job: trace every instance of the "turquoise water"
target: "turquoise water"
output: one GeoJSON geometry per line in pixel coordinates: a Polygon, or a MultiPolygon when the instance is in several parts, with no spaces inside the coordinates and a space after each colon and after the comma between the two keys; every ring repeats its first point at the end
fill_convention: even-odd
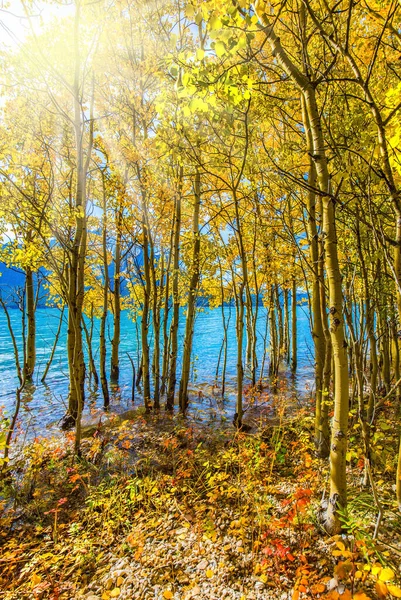
{"type": "MultiPolygon", "coordinates": [[[[66,316],[51,368],[44,385],[40,380],[51,351],[61,312],[55,308],[38,308],[37,313],[37,362],[33,384],[24,392],[24,403],[21,415],[25,428],[35,435],[42,433],[43,428],[58,422],[65,412],[68,393],[68,369],[66,339],[66,316]]],[[[194,336],[190,397],[193,406],[199,407],[201,403],[211,406],[218,403],[216,388],[212,388],[215,381],[216,368],[223,335],[221,308],[213,309],[206,308],[197,313],[194,336]]],[[[138,364],[138,336],[140,324],[136,324],[131,321],[127,312],[123,312],[121,321],[120,372],[119,387],[111,390],[111,410],[121,411],[131,407],[132,368],[127,353],[133,358],[136,368],[138,364]]],[[[9,415],[14,405],[17,382],[13,350],[4,312],[0,310],[0,404],[9,415]]],[[[313,380],[313,370],[312,341],[307,313],[304,307],[297,306],[298,341],[298,370],[294,383],[295,389],[300,396],[310,393],[313,380]]],[[[228,353],[225,408],[229,414],[234,411],[236,364],[235,308],[224,307],[226,319],[231,314],[228,339],[228,353]]],[[[266,322],[266,310],[260,306],[257,325],[258,339],[257,351],[260,366],[263,357],[266,322]]],[[[102,407],[101,391],[88,388],[84,418],[90,419],[89,413],[102,407]]],[[[10,315],[22,358],[22,335],[21,314],[18,309],[10,309],[10,315]]],[[[99,351],[98,346],[99,322],[95,320],[93,342],[93,353],[98,368],[99,351]]],[[[182,310],[179,331],[179,346],[181,352],[185,328],[185,314],[182,310]]],[[[135,405],[143,404],[140,393],[136,390],[135,405]]],[[[108,326],[109,338],[113,329],[111,322],[108,326]]],[[[264,371],[267,378],[268,361],[264,371]]],[[[179,354],[178,369],[182,366],[179,354]]],[[[109,370],[110,358],[108,354],[107,365],[109,370]]],[[[289,374],[283,371],[285,378],[289,374]]]]}

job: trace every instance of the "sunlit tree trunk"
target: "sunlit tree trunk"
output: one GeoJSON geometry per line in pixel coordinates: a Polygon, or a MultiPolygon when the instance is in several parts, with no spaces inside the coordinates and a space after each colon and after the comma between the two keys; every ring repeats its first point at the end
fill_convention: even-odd
{"type": "Polygon", "coordinates": [[[347,354],[347,346],[344,333],[342,285],[341,287],[341,273],[338,259],[337,240],[335,218],[335,200],[329,195],[331,191],[321,124],[315,96],[315,89],[309,85],[304,91],[306,109],[308,114],[314,151],[313,155],[319,187],[322,194],[323,218],[323,230],[325,253],[325,262],[329,288],[330,316],[331,321],[330,330],[333,350],[335,374],[334,413],[331,442],[330,463],[330,495],[326,520],[326,525],[329,531],[340,531],[341,525],[338,516],[338,508],[344,510],[347,504],[346,485],[346,459],[349,399],[349,384],[347,354]]]}
{"type": "Polygon", "coordinates": [[[288,56],[267,17],[263,13],[260,17],[265,26],[263,30],[278,63],[301,90],[304,96],[305,108],[308,116],[313,146],[313,159],[316,170],[318,186],[322,195],[323,215],[323,230],[325,249],[325,259],[329,290],[331,324],[330,331],[333,348],[335,372],[334,412],[330,456],[330,493],[326,518],[326,528],[331,532],[338,532],[341,528],[338,512],[339,508],[345,510],[347,502],[346,469],[349,389],[348,366],[342,309],[343,303],[340,271],[338,257],[334,200],[331,195],[330,185],[325,146],[319,112],[317,105],[315,88],[307,77],[303,75],[288,56]]]}
{"type": "Polygon", "coordinates": [[[323,377],[326,343],[323,329],[320,284],[319,263],[319,239],[316,220],[316,195],[314,191],[316,184],[316,171],[313,159],[313,143],[308,116],[305,104],[305,98],[301,96],[302,113],[308,151],[309,168],[308,173],[308,181],[309,187],[307,199],[307,211],[308,215],[307,226],[310,265],[312,272],[311,300],[312,320],[312,336],[314,345],[315,367],[315,444],[320,456],[328,456],[330,451],[329,432],[327,417],[328,410],[324,410],[323,404],[328,399],[323,393],[323,377]]]}
{"type": "Polygon", "coordinates": [[[84,293],[84,283],[87,235],[86,194],[86,180],[93,143],[93,90],[91,102],[88,146],[85,157],[83,146],[83,140],[86,122],[82,105],[81,72],[81,62],[79,49],[80,33],[80,15],[81,5],[78,1],[76,5],[74,27],[74,78],[73,89],[74,117],[73,121],[77,161],[75,205],[75,229],[70,258],[68,301],[69,312],[68,319],[68,351],[70,380],[69,393],[68,416],[64,424],[74,423],[76,428],[75,443],[75,452],[80,453],[81,429],[81,418],[84,402],[85,365],[82,338],[82,328],[84,293]]]}

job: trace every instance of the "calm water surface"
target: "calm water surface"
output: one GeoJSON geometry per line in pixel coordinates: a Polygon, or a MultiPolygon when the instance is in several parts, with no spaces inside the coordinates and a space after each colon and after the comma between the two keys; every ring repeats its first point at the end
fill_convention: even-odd
{"type": "MultiPolygon", "coordinates": [[[[59,322],[60,312],[55,308],[38,308],[37,313],[37,364],[33,384],[24,392],[24,401],[21,413],[23,428],[30,436],[43,434],[54,426],[65,413],[68,393],[68,368],[66,338],[66,316],[51,368],[44,385],[40,380],[51,351],[59,322]]],[[[207,308],[198,313],[195,325],[190,399],[192,407],[196,410],[209,409],[214,406],[221,408],[216,388],[212,387],[215,381],[216,367],[223,336],[221,308],[213,309],[207,308]]],[[[127,312],[123,312],[121,321],[120,370],[119,387],[111,390],[111,410],[121,412],[131,407],[132,370],[127,352],[138,366],[138,342],[140,323],[135,324],[131,321],[127,312]]],[[[13,350],[4,312],[0,311],[0,405],[8,415],[13,411],[17,381],[13,350]]],[[[298,370],[292,389],[301,397],[310,394],[313,378],[312,341],[307,313],[302,306],[297,306],[298,332],[298,370]]],[[[224,307],[226,319],[231,314],[228,341],[228,355],[226,385],[225,411],[229,414],[234,413],[236,364],[235,308],[224,307]]],[[[93,413],[103,406],[100,392],[88,387],[84,421],[93,420],[93,413]]],[[[266,331],[266,310],[260,306],[257,325],[258,337],[258,359],[261,366],[265,346],[264,339],[266,331]]],[[[18,309],[10,309],[10,316],[22,357],[22,335],[21,314],[18,309]]],[[[95,320],[93,340],[93,353],[98,368],[99,349],[98,344],[99,322],[95,320]]],[[[178,370],[181,366],[181,354],[185,328],[185,314],[182,310],[179,331],[179,343],[180,351],[178,370]]],[[[136,391],[135,405],[143,403],[140,393],[136,391]]],[[[263,374],[267,376],[268,360],[263,374]]],[[[113,331],[109,323],[109,338],[113,331]]],[[[283,370],[282,377],[289,377],[283,370]]],[[[110,352],[107,364],[109,370],[110,352]]]]}

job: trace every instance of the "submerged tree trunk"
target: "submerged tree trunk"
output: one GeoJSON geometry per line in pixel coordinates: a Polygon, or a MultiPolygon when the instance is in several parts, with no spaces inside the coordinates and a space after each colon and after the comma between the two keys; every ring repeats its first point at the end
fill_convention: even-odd
{"type": "Polygon", "coordinates": [[[151,290],[151,285],[149,259],[149,231],[148,229],[145,200],[143,196],[143,203],[142,207],[143,213],[142,223],[143,245],[144,277],[144,283],[143,288],[144,294],[142,310],[141,325],[142,360],[142,369],[143,391],[145,409],[147,413],[150,408],[150,361],[148,333],[149,323],[149,306],[151,290]]]}
{"type": "Polygon", "coordinates": [[[184,415],[188,406],[188,388],[193,336],[196,306],[196,300],[200,274],[200,244],[199,221],[201,200],[200,183],[200,174],[198,168],[195,175],[194,190],[195,200],[193,218],[193,248],[192,263],[190,269],[191,274],[188,295],[187,313],[182,366],[182,372],[179,393],[179,405],[181,411],[184,415]]]}
{"type": "Polygon", "coordinates": [[[114,320],[113,335],[111,343],[111,361],[110,378],[112,382],[118,382],[119,374],[119,353],[121,322],[121,303],[120,299],[121,291],[121,279],[120,275],[121,265],[121,250],[122,228],[122,223],[123,215],[121,206],[119,206],[117,210],[116,227],[116,241],[114,255],[114,263],[113,316],[114,320]]]}
{"type": "Polygon", "coordinates": [[[80,35],[80,13],[81,5],[77,2],[75,12],[74,35],[74,82],[73,86],[75,143],[77,158],[76,187],[75,200],[75,229],[70,258],[68,298],[69,313],[68,318],[68,353],[70,378],[68,412],[63,423],[65,428],[75,424],[75,453],[80,454],[81,428],[81,417],[84,404],[84,398],[85,366],[82,339],[82,328],[84,293],[84,278],[87,238],[86,189],[86,180],[93,144],[93,89],[91,100],[89,134],[88,146],[85,159],[83,147],[83,139],[86,120],[83,109],[81,96],[82,92],[80,79],[81,75],[81,64],[79,47],[80,35]]]}
{"type": "Polygon", "coordinates": [[[24,368],[26,381],[30,381],[32,380],[35,367],[36,357],[36,328],[35,305],[35,297],[33,277],[33,272],[31,268],[27,266],[26,271],[26,302],[27,324],[26,346],[24,368]]]}
{"type": "Polygon", "coordinates": [[[94,359],[92,346],[93,338],[94,319],[93,308],[93,304],[91,307],[90,324],[89,331],[85,321],[84,314],[82,317],[82,327],[84,330],[86,339],[88,356],[89,368],[89,381],[90,383],[92,376],[94,381],[95,387],[97,387],[99,383],[99,378],[96,367],[94,359]]]}
{"type": "Polygon", "coordinates": [[[159,292],[157,282],[154,247],[153,241],[150,237],[150,256],[151,278],[152,300],[152,307],[153,335],[154,340],[153,345],[153,362],[152,366],[153,378],[153,387],[154,409],[160,409],[160,315],[159,292]]]}
{"type": "Polygon", "coordinates": [[[297,315],[296,311],[297,303],[297,288],[295,274],[292,283],[292,287],[291,308],[292,312],[291,327],[291,369],[295,374],[297,367],[297,315]]]}
{"type": "Polygon", "coordinates": [[[284,349],[284,355],[286,363],[289,364],[290,362],[290,329],[289,306],[289,290],[286,286],[283,291],[284,295],[284,346],[283,351],[284,349]]]}
{"type": "Polygon", "coordinates": [[[178,188],[176,196],[174,222],[173,257],[172,289],[173,299],[173,311],[170,334],[170,340],[171,348],[169,364],[169,373],[166,406],[166,410],[173,410],[175,393],[178,345],[179,310],[180,306],[178,285],[179,281],[180,236],[181,220],[181,202],[183,179],[183,168],[180,166],[178,188]]]}
{"type": "MultiPolygon", "coordinates": [[[[166,270],[162,267],[161,274],[161,279],[165,277],[163,311],[163,324],[162,326],[163,342],[162,371],[160,394],[162,397],[166,393],[169,359],[169,345],[168,322],[169,309],[170,287],[170,276],[171,252],[172,244],[170,244],[170,252],[166,270]]],[[[164,266],[164,253],[162,256],[162,262],[164,266]]]]}
{"type": "Polygon", "coordinates": [[[45,369],[41,378],[41,382],[44,383],[46,379],[49,370],[54,358],[55,353],[60,336],[64,317],[65,306],[64,304],[62,309],[61,309],[59,322],[58,327],[50,355],[49,360],[47,361],[45,369]]]}
{"type": "Polygon", "coordinates": [[[278,374],[279,364],[279,354],[277,338],[278,337],[277,330],[277,324],[276,309],[274,295],[274,286],[272,286],[270,292],[269,314],[270,326],[270,359],[269,374],[273,381],[273,386],[276,387],[276,379],[278,374]]]}
{"type": "Polygon", "coordinates": [[[100,322],[100,347],[99,351],[100,355],[100,378],[105,410],[109,407],[110,400],[106,369],[106,322],[108,311],[109,275],[108,270],[107,243],[107,201],[105,183],[105,173],[102,171],[103,193],[103,214],[102,237],[102,253],[104,277],[103,282],[103,301],[102,312],[100,322]]]}

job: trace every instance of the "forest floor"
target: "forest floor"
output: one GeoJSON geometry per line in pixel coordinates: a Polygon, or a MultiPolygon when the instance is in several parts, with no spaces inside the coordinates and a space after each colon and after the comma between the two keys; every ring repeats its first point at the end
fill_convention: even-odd
{"type": "Polygon", "coordinates": [[[343,516],[343,535],[329,537],[321,525],[322,503],[328,488],[328,461],[315,456],[313,445],[313,421],[307,410],[287,411],[285,400],[277,400],[250,433],[237,432],[231,423],[214,424],[165,414],[146,416],[139,410],[131,421],[119,421],[94,430],[83,442],[81,459],[73,459],[73,435],[36,440],[22,450],[11,466],[13,482],[3,485],[1,511],[0,598],[7,600],[76,599],[96,600],[123,599],[288,599],[333,599],[400,598],[401,516],[396,509],[393,490],[396,437],[384,412],[377,424],[373,445],[374,477],[384,513],[377,541],[372,538],[378,511],[371,490],[361,487],[364,464],[356,420],[351,429],[348,457],[349,513],[343,516]]]}

